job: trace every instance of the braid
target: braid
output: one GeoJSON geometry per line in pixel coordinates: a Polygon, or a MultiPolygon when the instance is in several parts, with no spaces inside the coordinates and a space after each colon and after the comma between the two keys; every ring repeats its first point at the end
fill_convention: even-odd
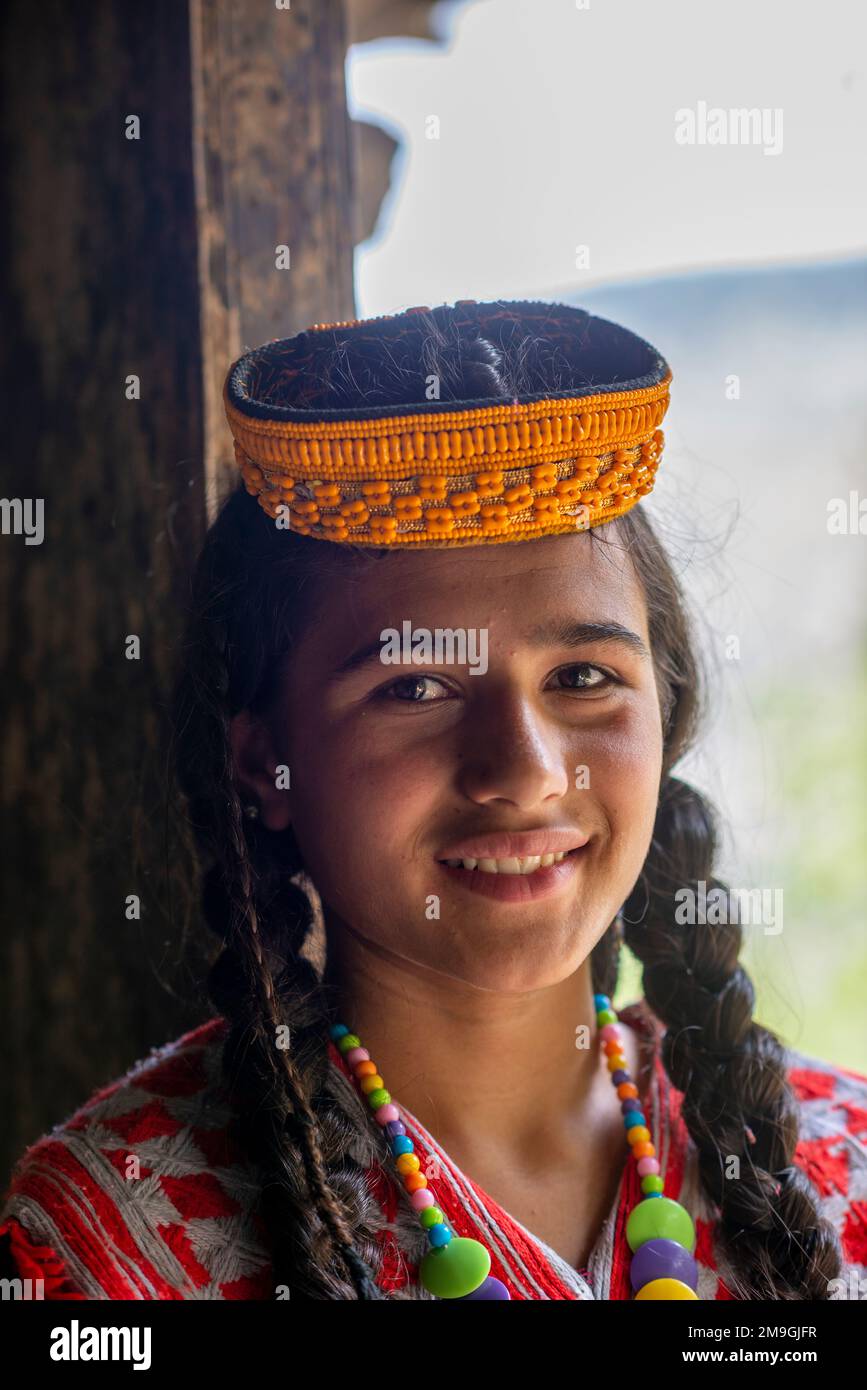
{"type": "Polygon", "coordinates": [[[740,923],[681,927],[675,920],[675,892],[703,881],[710,887],[723,887],[711,874],[717,835],[711,810],[699,793],[670,775],[663,784],[652,844],[643,872],[644,910],[640,919],[632,919],[643,890],[637,888],[625,909],[626,941],[644,966],[644,992],[651,1009],[666,1025],[662,1058],[673,1084],[683,1093],[682,1116],[698,1152],[699,1171],[704,1190],[720,1210],[719,1234],[729,1256],[739,1298],[818,1301],[828,1298],[828,1282],[840,1273],[840,1253],[834,1228],[818,1214],[813,1188],[792,1159],[798,1137],[798,1105],[787,1081],[785,1051],[776,1036],[753,1020],[754,990],[750,978],[738,961],[744,935],[740,923]],[[732,1157],[739,1159],[740,1173],[736,1180],[727,1180],[725,1164],[732,1157]]]}
{"type": "MultiPolygon", "coordinates": [[[[353,1230],[357,1224],[372,1258],[375,1252],[369,1215],[373,1207],[357,1165],[347,1158],[353,1127],[330,1098],[319,1093],[328,1071],[326,998],[313,966],[300,953],[314,916],[309,896],[291,879],[292,857],[285,846],[276,857],[261,845],[253,856],[234,778],[229,740],[230,650],[226,624],[213,614],[191,648],[195,654],[176,690],[176,728],[197,730],[197,740],[188,734],[178,756],[178,774],[201,845],[212,861],[204,874],[202,904],[204,920],[225,944],[207,979],[212,1000],[231,1024],[223,1049],[223,1068],[238,1108],[238,1126],[244,1147],[259,1166],[262,1177],[262,1213],[272,1246],[274,1285],[304,1298],[376,1300],[382,1297],[369,1264],[355,1248],[353,1230]],[[344,1163],[335,1183],[329,1179],[325,1151],[344,1163]],[[283,1047],[279,1028],[288,1028],[289,1046],[283,1047]]],[[[212,570],[219,547],[204,551],[196,583],[217,590],[212,570]]]]}
{"type": "MultiPolygon", "coordinates": [[[[328,1184],[312,1096],[315,1072],[323,1073],[326,1060],[324,1041],[319,1050],[319,1067],[300,1068],[293,1053],[298,1044],[286,1012],[278,1002],[275,980],[264,951],[239,798],[233,787],[229,792],[228,822],[236,872],[235,880],[242,896],[229,946],[231,968],[239,966],[249,988],[251,1008],[243,1006],[236,1017],[223,1055],[229,1074],[234,1076],[237,1093],[248,1094],[245,1083],[256,1077],[260,1085],[251,1092],[261,1100],[249,1116],[246,1133],[251,1152],[277,1169],[265,1185],[266,1208],[280,1239],[290,1241],[294,1258],[286,1262],[289,1269],[319,1271],[335,1251],[342,1257],[359,1300],[375,1297],[372,1275],[352,1249],[352,1232],[342,1207],[328,1184]],[[314,1250],[314,1233],[302,1217],[305,1197],[311,1199],[331,1249],[314,1250]],[[290,1026],[290,1047],[278,1046],[279,1027],[290,1026]],[[303,1186],[299,1184],[293,1167],[297,1154],[303,1167],[303,1186]],[[286,1153],[281,1137],[289,1134],[296,1147],[294,1153],[286,1153]],[[281,1166],[286,1177],[278,1181],[281,1166]]],[[[296,905],[294,924],[303,936],[311,914],[309,901],[300,889],[289,882],[280,898],[303,897],[306,911],[296,905]]],[[[296,958],[290,973],[300,994],[311,965],[296,958]]],[[[333,1276],[325,1281],[329,1297],[347,1297],[345,1290],[336,1291],[333,1276]]],[[[323,1007],[315,1010],[324,1037],[327,1024],[323,1007]]],[[[316,982],[309,985],[311,1001],[316,998],[316,982]]],[[[275,1266],[275,1284],[281,1284],[279,1267],[275,1266]]],[[[285,921],[292,922],[290,903],[285,921]]],[[[288,1273],[285,1282],[294,1293],[288,1273]]],[[[304,1291],[316,1296],[312,1285],[304,1291]]]]}

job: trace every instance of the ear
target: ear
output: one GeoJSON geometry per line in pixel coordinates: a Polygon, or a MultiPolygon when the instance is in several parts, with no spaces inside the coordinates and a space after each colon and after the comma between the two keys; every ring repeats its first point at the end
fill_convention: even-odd
{"type": "Polygon", "coordinates": [[[291,823],[289,791],[276,785],[276,770],[279,760],[275,753],[272,735],[268,725],[245,709],[230,720],[230,743],[237,782],[243,798],[255,802],[259,808],[261,821],[268,830],[278,831],[286,829],[291,823]]]}

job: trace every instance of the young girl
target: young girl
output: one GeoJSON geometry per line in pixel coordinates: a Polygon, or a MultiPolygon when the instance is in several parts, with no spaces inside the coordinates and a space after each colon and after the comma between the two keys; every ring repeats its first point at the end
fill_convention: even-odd
{"type": "Polygon", "coordinates": [[[225,402],[244,482],[223,506],[201,553],[175,713],[178,773],[202,862],[203,915],[223,946],[210,976],[211,1020],[140,1062],[20,1159],[0,1218],[9,1272],[42,1280],[47,1299],[824,1299],[856,1296],[867,1271],[867,1077],[794,1052],[752,1019],[755,991],[738,959],[744,930],[714,871],[715,828],[711,807],[673,771],[695,737],[702,703],[698,666],[679,584],[641,505],[660,459],[671,372],[656,350],[623,328],[561,304],[464,302],[367,321],[323,326],[245,354],[228,375],[225,402]],[[643,999],[613,1011],[623,940],[643,964],[643,999]],[[719,908],[714,925],[685,925],[678,907],[706,883],[719,908]]]}

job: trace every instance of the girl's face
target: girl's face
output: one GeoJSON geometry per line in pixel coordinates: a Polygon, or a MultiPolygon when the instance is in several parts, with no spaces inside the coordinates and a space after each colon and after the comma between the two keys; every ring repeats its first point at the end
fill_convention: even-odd
{"type": "Polygon", "coordinates": [[[259,801],[264,824],[277,831],[290,823],[329,920],[339,918],[369,942],[418,964],[491,990],[524,991],[554,984],[578,969],[632,890],[649,847],[662,771],[662,727],[643,593],[626,555],[613,534],[603,546],[582,533],[529,542],[396,554],[382,562],[316,579],[314,616],[286,663],[280,692],[257,734],[242,716],[233,737],[239,771],[259,801]],[[515,868],[515,858],[539,856],[573,847],[565,860],[526,876],[444,864],[446,858],[496,860],[498,868],[515,868]],[[393,642],[398,663],[385,663],[387,628],[403,633],[405,623],[417,645],[422,629],[432,648],[417,665],[393,642]],[[274,787],[274,766],[288,764],[290,790],[274,787]]]}

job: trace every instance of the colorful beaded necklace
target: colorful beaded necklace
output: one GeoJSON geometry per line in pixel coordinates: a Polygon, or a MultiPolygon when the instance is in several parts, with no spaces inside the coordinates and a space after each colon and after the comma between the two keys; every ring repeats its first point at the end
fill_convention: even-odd
{"type": "MultiPolygon", "coordinates": [[[[642,1200],[634,1207],[627,1221],[626,1234],[631,1253],[630,1280],[636,1300],[697,1300],[698,1267],[694,1258],[695,1232],[691,1216],[681,1204],[664,1196],[657,1155],[640,1105],[638,1089],[628,1071],[617,1014],[607,995],[593,995],[599,1036],[623,1114],[626,1136],[641,1179],[642,1200]]],[[[504,1283],[490,1275],[491,1255],[478,1239],[456,1236],[435,1201],[414,1146],[374,1062],[356,1034],[340,1023],[330,1028],[330,1036],[352,1072],[356,1084],[385,1135],[401,1181],[427,1235],[429,1248],[419,1264],[419,1281],[428,1292],[440,1299],[507,1300],[511,1297],[504,1283]]]]}

